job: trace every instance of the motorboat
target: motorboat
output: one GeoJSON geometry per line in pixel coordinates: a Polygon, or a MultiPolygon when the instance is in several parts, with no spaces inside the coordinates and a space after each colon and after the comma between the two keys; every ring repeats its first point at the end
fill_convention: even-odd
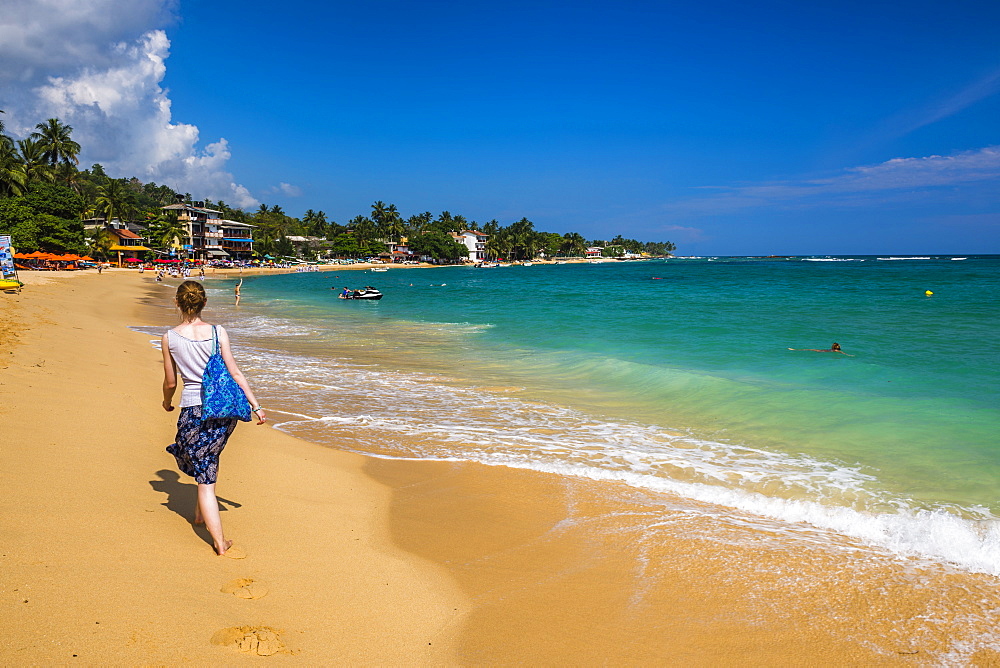
{"type": "Polygon", "coordinates": [[[376,300],[380,300],[384,295],[376,288],[369,286],[365,286],[364,288],[355,290],[348,290],[346,289],[338,295],[338,298],[343,299],[353,299],[376,300]]]}

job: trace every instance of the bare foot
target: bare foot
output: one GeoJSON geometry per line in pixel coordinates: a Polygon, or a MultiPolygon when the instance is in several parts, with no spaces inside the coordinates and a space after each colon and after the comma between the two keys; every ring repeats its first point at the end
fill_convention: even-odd
{"type": "Polygon", "coordinates": [[[226,540],[224,545],[220,548],[217,544],[215,548],[217,555],[221,556],[225,555],[227,550],[232,546],[233,542],[232,540],[226,540]]]}

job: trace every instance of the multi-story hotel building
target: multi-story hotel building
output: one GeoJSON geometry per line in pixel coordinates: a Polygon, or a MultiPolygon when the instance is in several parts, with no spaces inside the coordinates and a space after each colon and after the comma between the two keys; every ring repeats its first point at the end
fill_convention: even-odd
{"type": "Polygon", "coordinates": [[[194,202],[193,204],[181,203],[160,207],[167,211],[176,211],[180,222],[186,226],[187,237],[182,246],[190,258],[206,260],[250,260],[253,250],[252,231],[255,225],[220,218],[221,212],[204,207],[203,202],[194,202]]]}

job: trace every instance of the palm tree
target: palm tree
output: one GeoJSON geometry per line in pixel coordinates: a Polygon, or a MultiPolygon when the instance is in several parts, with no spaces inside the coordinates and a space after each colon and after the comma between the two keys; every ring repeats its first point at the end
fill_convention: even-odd
{"type": "Polygon", "coordinates": [[[357,216],[350,221],[350,225],[353,229],[353,233],[357,241],[359,247],[364,248],[377,238],[377,234],[374,223],[371,219],[363,216],[357,216]]]}
{"type": "Polygon", "coordinates": [[[24,165],[16,151],[13,142],[7,137],[0,134],[0,197],[17,196],[24,194],[27,186],[27,174],[24,169],[24,165]]]}
{"type": "Polygon", "coordinates": [[[170,210],[159,215],[147,231],[147,237],[153,245],[163,248],[175,247],[183,243],[187,238],[187,228],[185,224],[179,221],[176,211],[170,210]]]}
{"type": "Polygon", "coordinates": [[[390,204],[385,210],[382,223],[383,229],[387,236],[389,241],[398,241],[402,237],[405,232],[405,225],[401,215],[394,204],[390,204]]]}
{"type": "Polygon", "coordinates": [[[116,243],[116,239],[113,234],[103,227],[98,227],[89,233],[86,240],[89,254],[102,259],[107,260],[111,252],[111,246],[116,243]]]}
{"type": "Polygon", "coordinates": [[[535,233],[533,223],[526,218],[523,218],[507,228],[510,234],[513,247],[512,250],[519,259],[523,258],[527,255],[530,258],[535,246],[534,237],[535,233]]]}
{"type": "Polygon", "coordinates": [[[129,190],[121,180],[109,179],[104,184],[98,187],[98,195],[95,202],[95,211],[104,214],[105,219],[110,222],[113,218],[126,219],[134,209],[131,203],[129,190]]]}
{"type": "Polygon", "coordinates": [[[82,194],[83,188],[79,170],[74,165],[66,163],[61,163],[54,168],[55,179],[64,184],[78,194],[82,194]]]}
{"type": "Polygon", "coordinates": [[[80,145],[71,138],[73,127],[65,124],[55,118],[51,118],[44,122],[36,125],[36,132],[31,133],[31,138],[41,142],[44,148],[44,156],[49,165],[55,166],[60,163],[71,164],[75,165],[79,163],[77,156],[81,149],[80,145]]]}
{"type": "Polygon", "coordinates": [[[329,228],[325,212],[321,211],[315,212],[309,208],[305,214],[302,221],[307,226],[307,231],[310,236],[324,237],[328,234],[329,228]]]}
{"type": "Polygon", "coordinates": [[[513,240],[508,228],[499,228],[489,239],[486,244],[486,249],[488,256],[497,259],[502,257],[509,259],[513,246],[513,240]]]}
{"type": "Polygon", "coordinates": [[[422,233],[427,229],[433,219],[433,214],[428,211],[423,213],[414,215],[407,219],[406,224],[406,231],[414,235],[422,233]]]}
{"type": "Polygon", "coordinates": [[[449,211],[443,211],[434,223],[434,230],[441,231],[447,233],[459,231],[456,228],[454,220],[449,211]]]}
{"type": "Polygon", "coordinates": [[[23,166],[27,185],[38,182],[55,180],[53,170],[46,160],[44,145],[39,141],[29,138],[17,141],[19,159],[23,166]]]}
{"type": "Polygon", "coordinates": [[[377,233],[387,241],[398,240],[405,230],[402,219],[395,205],[391,204],[387,205],[381,201],[376,201],[372,206],[372,214],[371,219],[373,222],[377,233]]]}
{"type": "Polygon", "coordinates": [[[560,250],[567,255],[572,256],[584,256],[587,247],[586,240],[579,233],[573,232],[563,235],[563,241],[560,246],[560,250]]]}

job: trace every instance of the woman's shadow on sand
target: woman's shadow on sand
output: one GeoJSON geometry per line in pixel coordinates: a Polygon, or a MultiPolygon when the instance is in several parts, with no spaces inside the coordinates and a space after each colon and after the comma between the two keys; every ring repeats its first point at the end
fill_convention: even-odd
{"type": "MultiPolygon", "coordinates": [[[[173,470],[162,469],[156,472],[160,479],[148,481],[150,485],[155,491],[167,494],[167,499],[162,505],[179,515],[191,524],[196,534],[209,544],[214,545],[211,536],[203,524],[198,526],[193,524],[197,502],[197,484],[181,482],[179,474],[173,470]]],[[[240,508],[242,504],[217,496],[220,512],[229,510],[225,505],[235,508],[240,508]]]]}

